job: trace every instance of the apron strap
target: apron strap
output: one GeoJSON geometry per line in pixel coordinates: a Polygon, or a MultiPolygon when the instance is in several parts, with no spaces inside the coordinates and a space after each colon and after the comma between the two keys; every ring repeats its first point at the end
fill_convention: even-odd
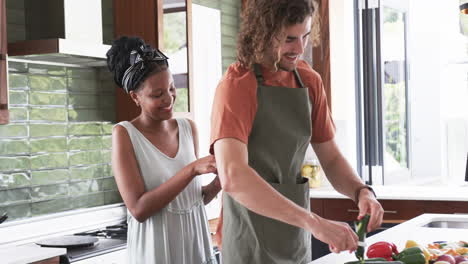
{"type": "Polygon", "coordinates": [[[294,73],[295,77],[301,88],[306,88],[300,77],[300,75],[299,75],[296,67],[294,70],[294,73]]]}
{"type": "Polygon", "coordinates": [[[263,85],[264,80],[263,76],[261,72],[260,66],[258,64],[254,64],[253,67],[254,67],[254,71],[257,81],[258,85],[263,85]]]}
{"type": "MultiPolygon", "coordinates": [[[[255,64],[253,65],[254,71],[254,73],[256,77],[258,85],[263,85],[264,81],[264,78],[261,71],[259,64],[255,64]]],[[[300,77],[300,76],[297,71],[297,69],[294,69],[294,75],[296,79],[296,80],[300,86],[300,88],[306,88],[300,77]]]]}

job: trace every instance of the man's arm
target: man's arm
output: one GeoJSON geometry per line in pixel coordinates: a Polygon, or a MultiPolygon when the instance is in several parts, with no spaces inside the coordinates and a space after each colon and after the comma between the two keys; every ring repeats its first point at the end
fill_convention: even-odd
{"type": "MultiPolygon", "coordinates": [[[[205,205],[211,202],[214,197],[220,192],[221,188],[221,187],[218,176],[216,176],[208,185],[202,186],[202,190],[203,200],[205,205]]],[[[197,127],[193,121],[190,119],[186,119],[189,121],[192,131],[192,135],[194,146],[194,150],[196,159],[200,158],[199,157],[199,148],[198,131],[197,127]]]]}
{"type": "Polygon", "coordinates": [[[357,203],[360,210],[358,218],[359,220],[366,214],[370,214],[371,217],[368,230],[374,230],[382,224],[383,210],[371,191],[365,188],[360,191],[358,195],[359,199],[355,201],[356,190],[366,184],[361,180],[340,151],[334,139],[333,139],[323,143],[312,143],[312,146],[316,154],[329,181],[336,190],[344,195],[349,197],[357,203]]]}
{"type": "Polygon", "coordinates": [[[255,170],[248,165],[248,155],[247,146],[242,142],[233,138],[224,138],[216,141],[214,147],[218,172],[223,190],[234,199],[247,208],[261,215],[275,219],[307,230],[320,240],[330,245],[334,252],[339,252],[343,250],[354,250],[357,246],[357,237],[347,224],[326,220],[316,215],[297,205],[279,193],[257,174],[255,170]]]}

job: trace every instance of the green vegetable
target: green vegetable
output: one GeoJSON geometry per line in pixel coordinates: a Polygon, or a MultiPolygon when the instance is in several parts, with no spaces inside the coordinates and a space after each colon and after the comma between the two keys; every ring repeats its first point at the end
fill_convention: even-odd
{"type": "Polygon", "coordinates": [[[399,261],[401,261],[406,264],[425,264],[426,262],[425,256],[421,253],[420,254],[406,255],[398,258],[399,261]]]}
{"type": "Polygon", "coordinates": [[[397,255],[397,260],[398,260],[406,264],[425,264],[426,260],[422,250],[418,247],[412,247],[404,250],[397,255]]]}
{"type": "Polygon", "coordinates": [[[360,261],[362,260],[346,262],[345,264],[384,264],[404,264],[403,262],[399,261],[387,261],[386,259],[382,258],[370,258],[372,259],[367,259],[360,261]]]}
{"type": "Polygon", "coordinates": [[[378,260],[376,261],[365,261],[362,263],[369,264],[380,264],[384,263],[385,264],[406,264],[398,260],[388,261],[389,260],[382,261],[378,260]]]}
{"type": "Polygon", "coordinates": [[[405,249],[401,252],[399,253],[397,257],[400,258],[407,255],[419,254],[423,254],[423,250],[422,252],[421,248],[417,247],[411,247],[406,249],[405,249]]]}
{"type": "Polygon", "coordinates": [[[384,258],[368,258],[370,259],[366,259],[361,261],[362,260],[352,261],[347,262],[344,264],[353,264],[368,263],[366,262],[362,262],[365,261],[379,261],[381,262],[388,261],[384,258]]]}
{"type": "MultiPolygon", "coordinates": [[[[366,237],[367,232],[367,228],[370,217],[370,215],[366,215],[360,220],[361,221],[355,222],[356,232],[360,242],[364,242],[366,237]]],[[[358,259],[359,260],[363,260],[364,258],[364,247],[360,246],[356,249],[355,255],[358,259]]]]}
{"type": "Polygon", "coordinates": [[[379,260],[375,261],[365,261],[365,259],[363,263],[368,264],[383,264],[381,263],[388,264],[406,264],[398,260],[394,260],[390,261],[387,260],[383,261],[379,260]]]}

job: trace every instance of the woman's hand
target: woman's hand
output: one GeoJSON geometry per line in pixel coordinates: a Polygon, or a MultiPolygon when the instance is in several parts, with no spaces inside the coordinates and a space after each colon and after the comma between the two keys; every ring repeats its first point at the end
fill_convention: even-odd
{"type": "Polygon", "coordinates": [[[208,156],[204,157],[197,160],[191,163],[192,167],[193,175],[196,176],[209,173],[217,173],[216,163],[215,158],[212,154],[208,156]]]}
{"type": "Polygon", "coordinates": [[[325,219],[316,215],[315,214],[314,221],[310,226],[310,230],[313,236],[319,240],[329,245],[330,252],[338,253],[342,251],[348,250],[351,252],[356,250],[358,246],[358,237],[348,224],[341,222],[334,221],[325,219]]]}

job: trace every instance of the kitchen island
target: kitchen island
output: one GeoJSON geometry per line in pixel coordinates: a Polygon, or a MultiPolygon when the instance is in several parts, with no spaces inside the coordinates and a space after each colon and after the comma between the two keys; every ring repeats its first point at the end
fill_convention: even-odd
{"type": "MultiPolygon", "coordinates": [[[[435,241],[457,241],[461,240],[468,241],[468,228],[429,227],[425,226],[430,223],[439,221],[462,222],[468,225],[468,215],[440,214],[424,214],[372,236],[366,239],[367,246],[376,242],[383,241],[392,242],[396,244],[399,250],[404,249],[407,240],[413,240],[424,246],[435,241]]],[[[341,264],[353,260],[357,260],[353,253],[343,252],[339,254],[332,253],[315,260],[309,264],[341,264]]]]}

